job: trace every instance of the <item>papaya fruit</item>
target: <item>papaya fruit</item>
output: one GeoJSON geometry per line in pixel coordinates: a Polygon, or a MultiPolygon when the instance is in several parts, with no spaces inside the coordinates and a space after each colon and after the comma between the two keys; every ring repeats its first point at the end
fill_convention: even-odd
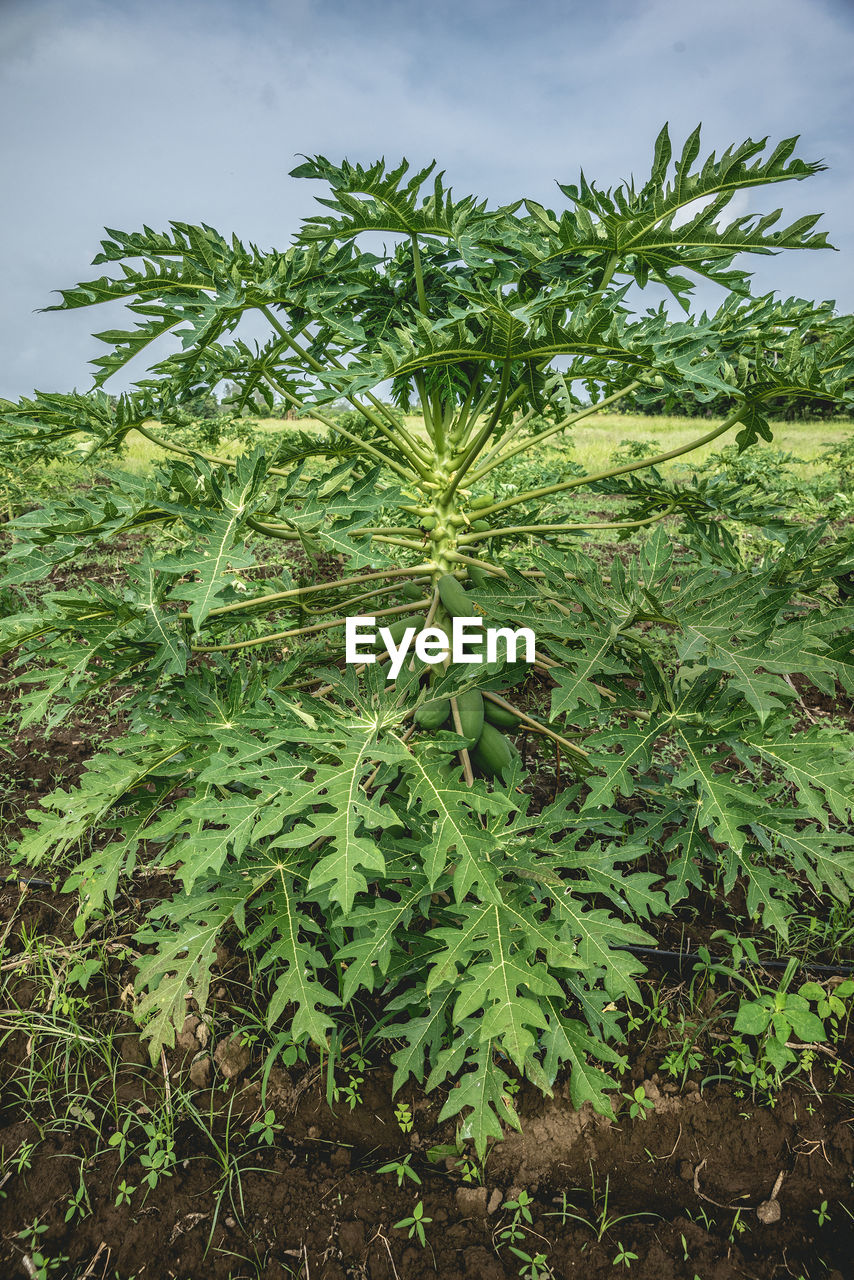
{"type": "Polygon", "coordinates": [[[471,565],[468,568],[468,576],[473,585],[477,588],[481,588],[485,587],[491,577],[479,566],[471,565]]]}
{"type": "Polygon", "coordinates": [[[414,714],[414,721],[419,727],[430,730],[434,730],[444,725],[450,714],[450,699],[434,699],[420,704],[414,714]]]}
{"type": "Polygon", "coordinates": [[[466,740],[467,747],[472,748],[478,741],[482,733],[484,722],[484,700],[479,690],[475,689],[470,689],[456,697],[462,735],[466,740]]]}
{"type": "Polygon", "coordinates": [[[401,594],[406,598],[410,600],[419,600],[425,593],[425,588],[415,583],[407,582],[401,588],[401,594]]]}
{"type": "Polygon", "coordinates": [[[519,718],[512,712],[484,698],[484,715],[487,722],[499,728],[516,728],[519,724],[519,718]]]}
{"type": "Polygon", "coordinates": [[[488,521],[482,519],[473,520],[471,527],[473,532],[485,532],[490,529],[490,525],[488,521]]]}
{"type": "Polygon", "coordinates": [[[441,601],[450,614],[455,617],[473,617],[478,616],[477,610],[461,585],[453,575],[446,574],[439,579],[437,585],[441,601]]]}
{"type": "Polygon", "coordinates": [[[471,506],[473,510],[481,509],[490,506],[496,501],[493,493],[488,492],[472,498],[471,506]]]}
{"type": "Polygon", "coordinates": [[[385,650],[386,646],[379,633],[380,627],[387,627],[395,644],[399,644],[403,637],[407,628],[413,626],[418,630],[421,625],[421,620],[412,614],[395,620],[389,624],[388,619],[377,619],[375,639],[371,647],[374,653],[379,653],[385,650]]]}
{"type": "Polygon", "coordinates": [[[496,728],[486,721],[479,739],[471,753],[471,760],[486,776],[493,777],[501,775],[512,763],[518,757],[518,753],[512,743],[496,728]]]}

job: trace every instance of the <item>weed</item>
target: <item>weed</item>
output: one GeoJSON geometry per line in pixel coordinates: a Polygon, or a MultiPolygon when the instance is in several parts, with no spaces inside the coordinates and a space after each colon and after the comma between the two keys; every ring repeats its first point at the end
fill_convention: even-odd
{"type": "Polygon", "coordinates": [[[618,1242],[617,1251],[612,1261],[613,1267],[621,1264],[628,1269],[631,1267],[632,1262],[638,1260],[639,1255],[626,1248],[621,1242],[618,1242]]]}
{"type": "Polygon", "coordinates": [[[629,1115],[630,1119],[644,1118],[650,1110],[654,1110],[654,1101],[647,1096],[643,1085],[637,1085],[631,1094],[622,1094],[623,1098],[629,1103],[629,1115]]]}
{"type": "Polygon", "coordinates": [[[92,1213],[92,1207],[84,1179],[84,1162],[81,1158],[80,1164],[78,1185],[77,1189],[68,1200],[68,1207],[64,1219],[66,1223],[77,1217],[83,1218],[92,1213]]]}
{"type": "Polygon", "coordinates": [[[29,1227],[17,1233],[17,1239],[25,1241],[29,1251],[27,1259],[30,1265],[26,1268],[33,1280],[48,1280],[51,1275],[57,1272],[61,1272],[64,1264],[69,1261],[68,1255],[60,1255],[51,1257],[40,1243],[40,1239],[49,1229],[47,1224],[42,1224],[36,1218],[29,1227]]]}
{"type": "Polygon", "coordinates": [[[395,1118],[400,1129],[404,1135],[412,1131],[414,1124],[414,1120],[410,1106],[404,1102],[399,1102],[395,1109],[395,1118]]]}
{"type": "Polygon", "coordinates": [[[134,1194],[137,1190],[136,1186],[130,1184],[123,1178],[119,1183],[116,1198],[114,1203],[118,1207],[124,1205],[130,1206],[134,1194]]]}
{"type": "Polygon", "coordinates": [[[391,1161],[378,1168],[377,1172],[381,1174],[386,1173],[392,1173],[396,1174],[398,1182],[398,1187],[402,1186],[405,1179],[408,1178],[417,1185],[421,1185],[421,1179],[417,1172],[411,1168],[410,1162],[412,1157],[410,1153],[400,1161],[391,1161]]]}
{"type": "Polygon", "coordinates": [[[600,1190],[596,1185],[595,1173],[591,1162],[591,1190],[592,1214],[590,1218],[579,1212],[575,1204],[570,1210],[566,1192],[562,1192],[560,1198],[561,1209],[554,1211],[547,1211],[543,1216],[559,1216],[563,1227],[568,1220],[577,1221],[591,1230],[598,1242],[619,1223],[640,1217],[657,1217],[655,1213],[643,1211],[636,1211],[618,1215],[609,1213],[610,1175],[606,1175],[604,1187],[600,1190]]]}
{"type": "Polygon", "coordinates": [[[283,1131],[283,1125],[276,1122],[275,1110],[268,1108],[260,1118],[253,1121],[248,1132],[247,1139],[255,1137],[268,1146],[273,1146],[276,1132],[283,1131]]]}
{"type": "Polygon", "coordinates": [[[395,1229],[408,1229],[408,1238],[417,1237],[422,1247],[426,1247],[426,1234],[425,1229],[432,1221],[432,1217],[425,1216],[423,1202],[419,1199],[415,1204],[412,1214],[393,1224],[395,1229]]]}

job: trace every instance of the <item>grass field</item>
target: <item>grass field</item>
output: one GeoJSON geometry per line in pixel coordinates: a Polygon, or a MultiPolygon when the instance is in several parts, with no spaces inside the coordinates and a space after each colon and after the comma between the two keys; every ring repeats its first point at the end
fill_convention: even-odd
{"type": "MultiPolygon", "coordinates": [[[[584,420],[576,428],[556,437],[545,447],[549,450],[562,450],[571,442],[575,459],[591,470],[598,470],[606,466],[615,450],[625,441],[649,441],[655,449],[664,452],[684,445],[714,429],[714,420],[680,417],[612,414],[584,420]]],[[[767,448],[787,451],[803,461],[804,474],[808,475],[819,469],[817,462],[826,447],[849,438],[854,430],[854,420],[836,418],[833,422],[821,421],[782,422],[773,424],[774,440],[767,448]]],[[[129,434],[124,465],[135,474],[144,474],[165,452],[135,431],[129,434]]],[[[686,456],[666,465],[664,469],[690,466],[703,461],[724,446],[735,442],[737,427],[732,432],[686,456]]],[[[311,419],[303,419],[298,424],[271,418],[258,420],[258,427],[271,433],[294,429],[325,429],[322,424],[311,419]]],[[[416,432],[424,429],[420,417],[410,416],[406,424],[416,432]]],[[[241,445],[235,444],[233,450],[221,449],[221,453],[240,451],[241,445]]]]}

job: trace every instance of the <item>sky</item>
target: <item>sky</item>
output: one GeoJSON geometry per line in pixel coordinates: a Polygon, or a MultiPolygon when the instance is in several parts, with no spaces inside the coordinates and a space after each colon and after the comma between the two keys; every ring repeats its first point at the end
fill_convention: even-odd
{"type": "MultiPolygon", "coordinates": [[[[89,361],[106,349],[90,335],[122,323],[120,308],[39,314],[56,290],[104,273],[90,267],[105,227],[165,229],[170,220],[206,223],[265,248],[285,248],[301,219],[313,211],[322,185],[287,176],[304,153],[362,162],[406,156],[415,167],[436,158],[459,196],[472,192],[497,204],[526,196],[558,209],[565,203],[554,182],[575,182],[581,169],[600,186],[647,176],[655,137],[666,120],[676,149],[699,121],[703,123],[702,155],[748,138],[802,136],[796,155],[829,166],[816,177],[738,196],[733,214],[783,207],[785,224],[806,213],[824,212],[820,225],[839,252],[794,252],[751,260],[756,290],[837,302],[840,311],[854,311],[854,4],[851,0],[529,0],[431,0],[137,0],[0,0],[0,397],[90,387],[89,361]]],[[[710,285],[697,293],[700,306],[715,307],[723,295],[710,285]]],[[[115,378],[106,388],[120,392],[130,380],[115,378]]]]}

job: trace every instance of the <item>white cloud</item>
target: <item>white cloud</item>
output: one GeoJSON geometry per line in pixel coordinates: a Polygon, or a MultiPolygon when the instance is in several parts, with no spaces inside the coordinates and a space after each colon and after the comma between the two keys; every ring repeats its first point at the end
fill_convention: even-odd
{"type": "Polygon", "coordinates": [[[836,296],[844,309],[854,309],[854,239],[849,228],[854,166],[849,124],[854,25],[850,11],[817,0],[718,0],[714,6],[687,6],[674,0],[611,0],[594,10],[583,0],[523,6],[509,0],[440,1],[419,9],[396,0],[183,3],[32,0],[4,6],[0,20],[0,113],[13,127],[4,129],[3,278],[6,286],[0,333],[4,358],[0,395],[88,384],[86,361],[99,351],[88,333],[116,322],[104,311],[36,316],[51,290],[87,278],[103,227],[163,226],[170,218],[211,224],[266,246],[284,243],[321,188],[286,177],[300,151],[365,160],[406,154],[414,164],[437,156],[459,194],[472,190],[499,202],[526,193],[551,205],[561,200],[553,180],[574,181],[580,168],[603,185],[647,173],[655,133],[668,118],[676,146],[702,118],[705,151],[750,137],[802,134],[799,155],[827,160],[831,172],[749,198],[744,208],[784,207],[787,220],[820,208],[840,255],[803,254],[756,260],[759,285],[815,297],[836,296]]]}

